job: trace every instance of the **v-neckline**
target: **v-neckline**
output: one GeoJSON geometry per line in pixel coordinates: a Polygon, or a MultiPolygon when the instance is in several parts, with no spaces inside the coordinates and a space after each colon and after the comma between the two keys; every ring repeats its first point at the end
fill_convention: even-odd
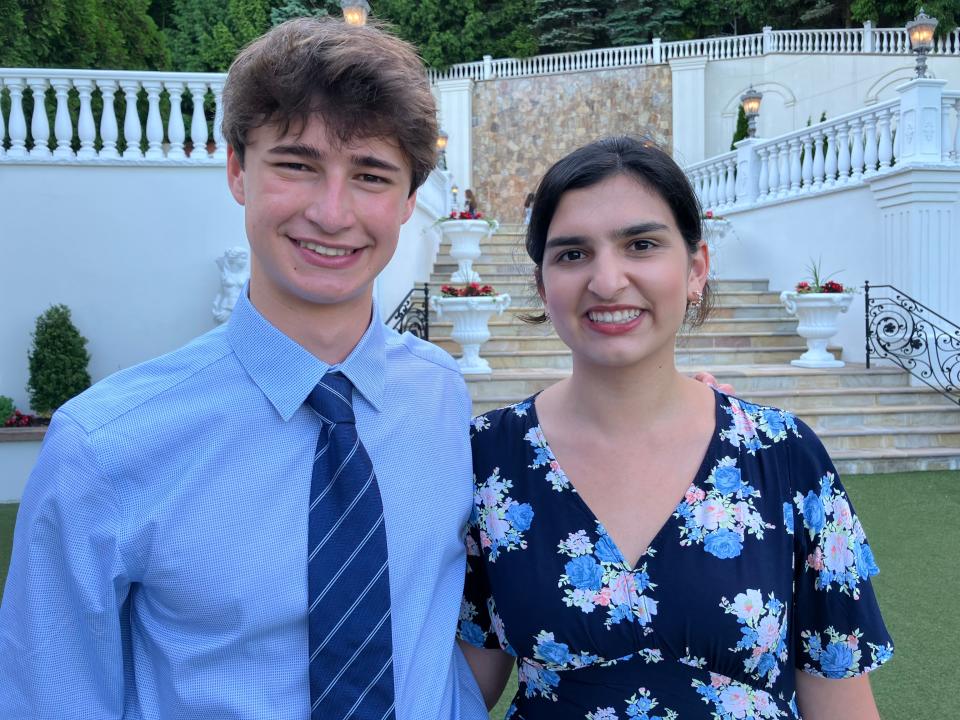
{"type": "Polygon", "coordinates": [[[629,562],[613,536],[606,530],[606,526],[589,505],[577,489],[576,484],[563,468],[556,456],[542,427],[536,405],[536,400],[540,393],[539,391],[529,399],[530,407],[530,420],[539,431],[544,447],[556,464],[556,468],[567,481],[572,491],[573,501],[578,504],[582,511],[594,524],[594,533],[597,526],[603,527],[605,533],[616,551],[622,565],[631,572],[635,572],[653,548],[655,554],[661,536],[666,533],[677,508],[684,499],[688,490],[692,487],[698,487],[702,485],[704,477],[709,474],[710,460],[715,453],[720,439],[721,392],[712,387],[714,395],[714,425],[711,437],[697,470],[679,498],[643,551],[633,564],[629,562]]]}

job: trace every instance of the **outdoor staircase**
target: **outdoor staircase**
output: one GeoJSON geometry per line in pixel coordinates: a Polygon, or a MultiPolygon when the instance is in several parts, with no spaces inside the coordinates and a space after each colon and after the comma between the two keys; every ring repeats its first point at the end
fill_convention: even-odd
{"type": "MultiPolygon", "coordinates": [[[[799,368],[788,364],[806,349],[805,341],[796,334],[797,319],[788,316],[766,280],[728,279],[713,282],[715,304],[709,320],[703,326],[682,335],[677,344],[677,364],[689,373],[707,369],[722,382],[733,385],[738,397],[790,410],[810,425],[822,439],[841,474],[960,469],[960,408],[930,388],[911,384],[909,374],[893,366],[871,367],[848,363],[845,368],[822,370],[799,368]]],[[[466,375],[476,414],[520,400],[570,374],[572,356],[549,325],[529,325],[519,317],[538,310],[532,278],[532,265],[523,248],[522,227],[502,226],[497,234],[481,243],[483,254],[473,266],[485,282],[512,296],[512,307],[489,322],[491,338],[480,351],[494,369],[491,375],[466,375]]],[[[450,336],[452,323],[430,316],[430,340],[456,356],[460,350],[450,336]]],[[[457,265],[443,243],[430,281],[432,288],[448,282],[457,265]]]]}

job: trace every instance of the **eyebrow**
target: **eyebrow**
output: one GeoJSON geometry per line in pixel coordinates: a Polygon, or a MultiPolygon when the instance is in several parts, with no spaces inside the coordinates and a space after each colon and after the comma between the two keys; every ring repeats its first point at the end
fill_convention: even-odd
{"type": "MultiPolygon", "coordinates": [[[[316,148],[310,145],[296,143],[273,146],[268,152],[277,155],[291,155],[308,159],[318,162],[324,160],[324,154],[316,148]]],[[[371,155],[353,155],[350,162],[359,167],[372,168],[392,172],[402,172],[401,168],[381,158],[371,155]]]]}
{"type": "MultiPolygon", "coordinates": [[[[614,234],[615,238],[620,239],[624,239],[652,232],[670,229],[667,226],[658,222],[644,222],[618,229],[614,234]]],[[[556,236],[548,239],[545,244],[545,249],[550,249],[558,247],[565,247],[581,245],[587,242],[587,237],[576,235],[574,236],[556,236]]]]}

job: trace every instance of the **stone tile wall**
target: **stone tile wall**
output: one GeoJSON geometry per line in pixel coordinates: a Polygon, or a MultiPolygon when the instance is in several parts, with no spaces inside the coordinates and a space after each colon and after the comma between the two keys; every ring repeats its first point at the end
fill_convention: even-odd
{"type": "Polygon", "coordinates": [[[616,134],[648,135],[669,151],[672,139],[671,125],[672,111],[671,73],[667,65],[653,66],[479,82],[474,86],[473,171],[474,190],[478,195],[481,210],[506,223],[521,222],[523,201],[527,193],[535,190],[541,176],[552,163],[575,148],[604,136],[616,134]]]}

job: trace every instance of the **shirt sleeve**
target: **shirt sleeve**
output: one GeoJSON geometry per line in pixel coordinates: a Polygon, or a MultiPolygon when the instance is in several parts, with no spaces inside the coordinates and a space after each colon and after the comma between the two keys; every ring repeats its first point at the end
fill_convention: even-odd
{"type": "Polygon", "coordinates": [[[89,720],[122,717],[124,700],[124,646],[128,646],[128,627],[122,622],[129,589],[119,552],[117,499],[113,487],[100,470],[86,432],[70,418],[59,412],[51,423],[35,467],[27,483],[17,517],[11,561],[0,614],[0,717],[10,719],[82,718],[89,720]]]}
{"type": "Polygon", "coordinates": [[[822,443],[808,426],[797,420],[800,438],[790,443],[790,469],[793,497],[785,503],[784,514],[788,531],[794,531],[795,549],[795,614],[792,637],[796,666],[811,675],[836,679],[854,677],[873,670],[891,658],[894,646],[884,624],[870,578],[880,573],[861,523],[822,443]]]}

